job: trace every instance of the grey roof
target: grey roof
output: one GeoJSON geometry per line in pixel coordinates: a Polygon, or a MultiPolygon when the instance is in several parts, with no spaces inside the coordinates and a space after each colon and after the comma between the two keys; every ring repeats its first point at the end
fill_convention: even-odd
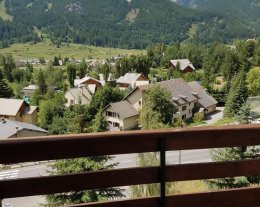
{"type": "Polygon", "coordinates": [[[88,104],[90,101],[92,96],[91,93],[87,87],[81,86],[83,87],[77,88],[72,88],[67,92],[71,93],[71,94],[75,99],[76,100],[79,102],[79,99],[81,99],[82,104],[88,104]]]}
{"type": "Polygon", "coordinates": [[[137,86],[124,97],[123,100],[125,100],[133,93],[134,93],[138,88],[141,92],[146,91],[149,89],[150,85],[148,84],[144,85],[137,86]]]}
{"type": "Polygon", "coordinates": [[[18,99],[12,99],[0,98],[0,115],[15,116],[18,112],[20,108],[24,102],[24,100],[18,99]]]}
{"type": "Polygon", "coordinates": [[[195,69],[195,68],[191,62],[187,59],[179,59],[175,60],[170,60],[170,61],[176,68],[178,61],[180,64],[180,70],[182,70],[182,71],[188,67],[189,65],[194,71],[195,69]]]}
{"type": "Polygon", "coordinates": [[[158,84],[163,87],[170,91],[173,100],[175,104],[179,105],[183,105],[188,102],[193,102],[198,100],[198,97],[195,95],[193,95],[193,89],[182,79],[172,79],[167,81],[159,82],[158,84]]]}
{"type": "Polygon", "coordinates": [[[109,107],[110,106],[119,114],[122,119],[124,119],[135,116],[139,115],[139,113],[129,102],[125,100],[126,101],[122,101],[114,103],[109,104],[105,109],[109,107]]]}
{"type": "Polygon", "coordinates": [[[5,119],[1,119],[3,120],[0,120],[0,139],[5,139],[10,137],[16,134],[16,133],[25,129],[33,131],[41,132],[46,133],[48,133],[49,132],[45,130],[34,125],[26,123],[14,121],[9,120],[5,119]]]}
{"type": "Polygon", "coordinates": [[[142,77],[142,74],[134,73],[126,73],[125,75],[120,77],[116,82],[118,83],[122,83],[131,84],[131,83],[136,81],[141,75],[142,77]]]}
{"type": "Polygon", "coordinates": [[[189,85],[193,90],[194,91],[198,93],[198,95],[199,99],[200,97],[199,102],[204,108],[208,108],[209,107],[217,104],[218,102],[209,94],[205,91],[205,89],[197,82],[195,81],[187,83],[189,84],[189,85]]]}

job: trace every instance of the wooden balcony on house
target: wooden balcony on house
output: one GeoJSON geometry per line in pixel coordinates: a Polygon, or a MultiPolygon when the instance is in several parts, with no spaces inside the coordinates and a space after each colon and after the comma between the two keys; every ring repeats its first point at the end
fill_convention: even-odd
{"type": "Polygon", "coordinates": [[[156,197],[146,197],[135,199],[115,200],[106,202],[75,205],[73,206],[100,207],[193,207],[252,207],[260,206],[260,187],[256,186],[247,188],[233,189],[228,189],[219,191],[176,195],[165,195],[165,182],[183,181],[242,176],[256,175],[260,175],[260,159],[250,159],[238,161],[232,161],[213,163],[200,163],[173,165],[166,165],[165,155],[165,151],[218,148],[229,147],[239,147],[260,145],[260,124],[257,125],[231,126],[208,128],[170,129],[165,130],[118,132],[108,133],[56,136],[22,139],[11,139],[4,141],[0,141],[0,164],[8,164],[25,162],[62,159],[93,156],[136,153],[155,152],[160,152],[160,166],[156,167],[141,167],[88,172],[76,174],[28,178],[13,180],[4,180],[0,181],[0,199],[38,195],[112,187],[127,186],[141,184],[160,183],[161,189],[160,196],[156,197]]]}

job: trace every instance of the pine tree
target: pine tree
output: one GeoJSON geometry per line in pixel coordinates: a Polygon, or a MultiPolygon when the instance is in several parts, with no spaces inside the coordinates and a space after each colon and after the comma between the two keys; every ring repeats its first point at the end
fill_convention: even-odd
{"type": "MultiPolygon", "coordinates": [[[[102,200],[107,200],[108,198],[119,197],[123,196],[121,189],[117,188],[109,188],[105,189],[91,190],[86,190],[75,192],[65,193],[50,195],[46,196],[47,202],[47,206],[53,207],[54,206],[60,206],[64,205],[84,203],[101,201],[102,200]]],[[[117,164],[109,164],[114,157],[108,156],[99,156],[95,157],[89,157],[56,161],[52,166],[52,170],[51,174],[55,175],[77,173],[110,169],[114,168],[117,164]]],[[[70,133],[82,133],[86,123],[84,119],[85,114],[87,114],[87,108],[82,105],[75,105],[65,113],[65,117],[64,117],[69,125],[67,131],[70,133]],[[78,123],[70,123],[74,121],[78,123]]],[[[96,116],[92,123],[91,132],[102,132],[107,131],[107,123],[102,115],[101,110],[96,116]]]]}
{"type": "Polygon", "coordinates": [[[238,113],[238,120],[240,124],[249,124],[250,110],[250,105],[248,103],[244,103],[241,108],[239,112],[238,113]]]}
{"type": "MultiPolygon", "coordinates": [[[[260,149],[256,147],[236,147],[234,148],[222,148],[224,149],[211,150],[211,156],[212,160],[216,162],[229,161],[241,160],[253,158],[259,158],[260,156],[259,155],[260,149]]],[[[260,176],[239,176],[241,177],[228,178],[216,179],[210,180],[206,182],[209,186],[210,188],[217,189],[236,188],[243,187],[247,187],[254,184],[260,184],[260,176]]]]}
{"type": "Polygon", "coordinates": [[[47,91],[47,85],[46,83],[44,74],[41,69],[40,70],[37,76],[37,85],[38,89],[37,89],[40,95],[45,95],[47,91]]]}
{"type": "Polygon", "coordinates": [[[233,117],[237,115],[238,113],[238,112],[242,106],[247,100],[248,96],[248,93],[246,81],[246,73],[243,71],[241,71],[234,79],[232,82],[232,84],[228,95],[224,112],[224,116],[227,117],[233,117]]]}
{"type": "Polygon", "coordinates": [[[13,91],[8,85],[5,79],[3,79],[3,76],[0,70],[0,98],[9,98],[13,96],[13,91]]]}
{"type": "Polygon", "coordinates": [[[76,65],[70,64],[68,64],[67,67],[67,78],[70,84],[70,86],[74,86],[74,81],[76,78],[76,67],[77,69],[76,65]]]}
{"type": "Polygon", "coordinates": [[[102,113],[102,108],[97,114],[95,117],[96,118],[92,121],[91,132],[103,132],[108,130],[108,123],[104,117],[102,113]]]}

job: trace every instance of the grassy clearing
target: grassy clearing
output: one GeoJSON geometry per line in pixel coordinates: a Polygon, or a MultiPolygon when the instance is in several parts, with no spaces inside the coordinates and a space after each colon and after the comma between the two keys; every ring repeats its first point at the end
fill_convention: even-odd
{"type": "Polygon", "coordinates": [[[53,5],[52,3],[48,3],[48,10],[51,10],[53,5]]]}
{"type": "Polygon", "coordinates": [[[1,18],[5,21],[9,20],[10,21],[11,21],[13,20],[13,16],[10,15],[6,13],[5,0],[2,0],[0,4],[0,18],[1,18]]]}
{"type": "Polygon", "coordinates": [[[236,123],[236,119],[234,118],[224,118],[218,121],[214,124],[216,126],[220,126],[234,123],[235,121],[236,123]]]}
{"type": "Polygon", "coordinates": [[[29,43],[25,44],[15,44],[8,48],[2,49],[1,48],[0,53],[5,54],[12,54],[15,59],[18,60],[44,57],[46,59],[53,59],[54,56],[58,56],[79,59],[85,58],[88,59],[101,59],[110,58],[111,56],[115,56],[120,54],[137,55],[146,53],[144,50],[128,50],[124,49],[112,48],[97,47],[79,44],[62,44],[58,49],[56,45],[52,44],[50,40],[44,38],[44,41],[36,44],[29,43]]]}
{"type": "Polygon", "coordinates": [[[195,36],[198,29],[198,25],[199,26],[197,23],[193,23],[191,27],[192,28],[190,28],[188,33],[190,38],[193,39],[195,36]]]}
{"type": "Polygon", "coordinates": [[[33,6],[33,2],[31,2],[26,5],[27,8],[31,8],[33,6]]]}
{"type": "Polygon", "coordinates": [[[174,189],[170,189],[170,193],[173,194],[184,194],[193,193],[204,192],[208,191],[208,187],[203,181],[197,180],[199,181],[191,181],[175,182],[173,188],[174,189]]]}

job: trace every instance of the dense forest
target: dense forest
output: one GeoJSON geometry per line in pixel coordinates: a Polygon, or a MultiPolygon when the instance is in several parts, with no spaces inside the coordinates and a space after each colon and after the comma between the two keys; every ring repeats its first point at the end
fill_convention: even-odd
{"type": "Polygon", "coordinates": [[[161,42],[167,44],[176,42],[191,41],[206,44],[216,41],[220,41],[226,43],[237,38],[249,38],[253,37],[257,34],[257,30],[248,26],[239,20],[230,16],[202,11],[198,11],[180,6],[169,0],[134,0],[130,1],[118,0],[61,0],[43,0],[39,1],[33,0],[11,0],[5,2],[6,12],[13,17],[13,21],[0,22],[0,41],[3,47],[7,46],[15,42],[36,41],[42,40],[33,32],[36,28],[49,35],[53,42],[57,43],[62,42],[72,42],[89,44],[97,46],[104,46],[126,48],[138,48],[142,49],[151,44],[161,42]]]}

